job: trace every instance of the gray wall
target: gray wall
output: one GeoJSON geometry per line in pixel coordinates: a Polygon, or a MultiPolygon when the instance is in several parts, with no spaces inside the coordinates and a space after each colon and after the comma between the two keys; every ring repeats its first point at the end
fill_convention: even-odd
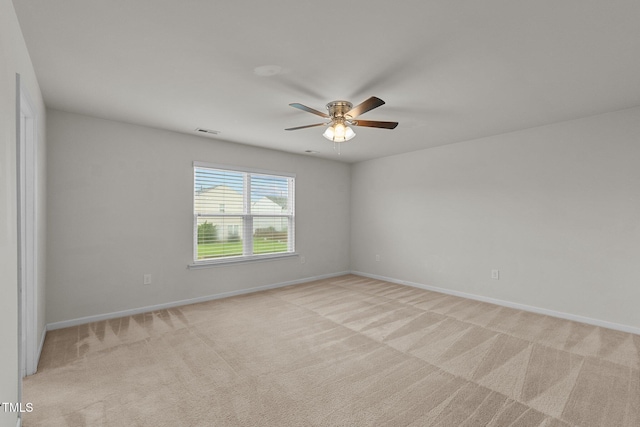
{"type": "Polygon", "coordinates": [[[352,168],[351,270],[545,309],[640,328],[640,131],[640,107],[622,111],[359,163],[352,168]],[[490,279],[490,269],[500,269],[500,280],[490,279]]]}
{"type": "Polygon", "coordinates": [[[47,322],[57,322],[251,288],[351,270],[544,309],[639,328],[640,316],[635,304],[639,299],[640,256],[640,167],[640,108],[638,108],[350,165],[223,142],[51,110],[48,114],[49,190],[47,322]],[[188,270],[191,259],[191,164],[193,160],[297,172],[297,249],[308,261],[303,265],[298,258],[188,270]],[[152,286],[141,285],[144,272],[153,274],[152,286]],[[491,280],[490,269],[500,269],[500,280],[491,280]]]}
{"type": "Polygon", "coordinates": [[[224,142],[58,111],[49,109],[48,114],[48,276],[47,322],[52,323],[195,298],[349,271],[350,169],[348,164],[224,142]],[[192,161],[199,161],[296,173],[296,250],[307,260],[303,265],[297,257],[269,261],[219,266],[195,270],[186,268],[192,261],[192,161]],[[143,285],[144,273],[152,274],[152,285],[143,285]]]}
{"type": "MultiPolygon", "coordinates": [[[[0,0],[0,296],[0,402],[17,402],[19,390],[18,359],[18,313],[17,228],[16,159],[16,73],[20,74],[21,80],[35,105],[38,124],[38,156],[37,207],[38,211],[37,224],[37,236],[39,247],[38,284],[38,333],[40,337],[44,330],[44,309],[45,257],[44,246],[46,208],[44,195],[46,187],[45,174],[45,110],[40,91],[12,4],[10,0],[0,0]]],[[[0,427],[15,427],[17,420],[17,414],[0,411],[0,427]]]]}

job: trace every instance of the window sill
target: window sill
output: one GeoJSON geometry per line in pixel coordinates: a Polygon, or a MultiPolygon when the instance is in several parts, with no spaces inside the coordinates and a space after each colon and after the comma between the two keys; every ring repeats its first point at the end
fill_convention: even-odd
{"type": "Polygon", "coordinates": [[[285,258],[297,257],[299,254],[295,252],[290,253],[262,255],[242,256],[224,259],[217,259],[195,262],[188,265],[188,269],[197,269],[206,268],[225,265],[245,263],[259,262],[272,261],[285,258]]]}

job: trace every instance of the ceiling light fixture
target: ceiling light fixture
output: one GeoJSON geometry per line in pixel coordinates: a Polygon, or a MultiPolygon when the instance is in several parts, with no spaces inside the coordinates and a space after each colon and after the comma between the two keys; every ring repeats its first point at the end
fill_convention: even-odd
{"type": "Polygon", "coordinates": [[[335,142],[344,142],[349,140],[353,138],[356,134],[350,127],[345,124],[345,120],[342,118],[333,121],[323,134],[324,137],[329,140],[335,142]]]}
{"type": "Polygon", "coordinates": [[[334,142],[334,149],[340,147],[339,143],[345,142],[355,137],[355,133],[350,126],[356,126],[389,129],[394,129],[399,124],[396,122],[363,120],[355,119],[360,115],[380,106],[386,103],[378,97],[371,97],[355,107],[349,101],[334,101],[327,104],[328,114],[314,109],[299,103],[288,104],[292,107],[317,115],[326,119],[330,119],[329,123],[320,123],[284,129],[288,131],[303,129],[320,126],[328,126],[323,135],[327,139],[334,142]]]}
{"type": "Polygon", "coordinates": [[[325,138],[335,143],[339,143],[347,141],[355,137],[355,132],[348,126],[353,124],[350,116],[346,116],[346,113],[352,109],[352,103],[345,101],[335,101],[326,105],[331,119],[329,126],[323,134],[325,138]]]}

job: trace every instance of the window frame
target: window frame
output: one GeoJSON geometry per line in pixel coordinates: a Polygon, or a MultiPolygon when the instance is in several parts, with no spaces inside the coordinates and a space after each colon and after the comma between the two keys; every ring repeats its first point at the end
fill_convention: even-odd
{"type": "Polygon", "coordinates": [[[193,251],[192,256],[192,262],[188,268],[197,268],[217,265],[271,260],[297,256],[295,233],[295,184],[296,174],[294,173],[236,166],[204,162],[194,161],[193,164],[191,188],[192,196],[192,204],[191,208],[193,217],[192,232],[193,251]],[[244,212],[240,215],[234,213],[215,215],[211,216],[219,216],[242,217],[243,236],[249,236],[249,238],[243,237],[243,254],[214,258],[198,259],[198,218],[203,217],[196,212],[196,172],[197,168],[203,168],[238,173],[242,173],[245,182],[242,193],[244,208],[244,212]],[[255,214],[251,213],[251,188],[249,183],[251,175],[265,175],[289,179],[288,200],[291,205],[291,213],[283,215],[255,214]],[[288,231],[287,252],[278,252],[259,254],[253,254],[253,219],[262,217],[288,217],[288,231]],[[247,251],[252,254],[246,255],[247,251]]]}

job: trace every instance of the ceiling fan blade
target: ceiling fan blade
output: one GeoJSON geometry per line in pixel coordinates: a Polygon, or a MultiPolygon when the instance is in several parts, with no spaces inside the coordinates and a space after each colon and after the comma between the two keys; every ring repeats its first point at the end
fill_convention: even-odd
{"type": "Polygon", "coordinates": [[[345,113],[345,116],[349,116],[351,118],[355,118],[362,114],[380,106],[385,104],[384,101],[376,97],[371,97],[345,113]]]}
{"type": "Polygon", "coordinates": [[[290,128],[284,129],[288,131],[294,130],[297,130],[302,129],[314,127],[326,125],[326,123],[317,123],[319,124],[315,124],[302,126],[290,128]]]}
{"type": "Polygon", "coordinates": [[[399,122],[379,121],[361,120],[357,120],[352,123],[356,126],[369,127],[389,129],[393,129],[397,127],[398,123],[399,122]]]}
{"type": "Polygon", "coordinates": [[[327,114],[311,108],[299,103],[291,103],[290,106],[316,115],[326,118],[330,118],[331,117],[327,114]]]}

